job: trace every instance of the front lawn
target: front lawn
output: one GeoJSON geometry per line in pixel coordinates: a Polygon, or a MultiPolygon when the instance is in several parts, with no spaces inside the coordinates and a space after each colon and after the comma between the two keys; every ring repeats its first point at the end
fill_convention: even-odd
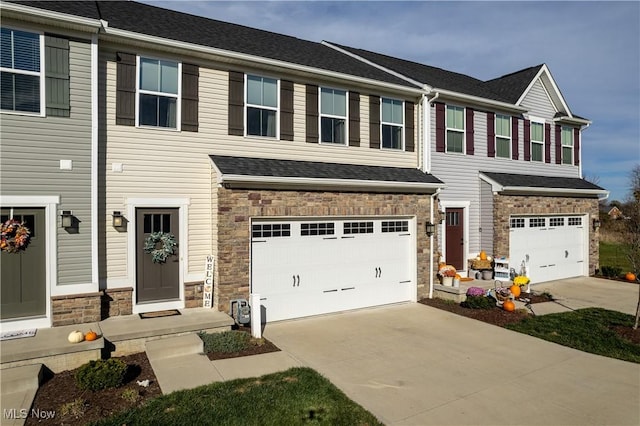
{"type": "Polygon", "coordinates": [[[248,425],[297,425],[310,423],[329,425],[382,425],[373,415],[349,399],[329,381],[310,368],[294,368],[284,372],[267,375],[258,378],[244,379],[215,383],[190,390],[178,391],[149,401],[146,405],[103,420],[96,424],[103,425],[248,425]]]}
{"type": "Polygon", "coordinates": [[[637,332],[632,330],[634,319],[631,315],[599,308],[587,308],[574,311],[527,318],[515,323],[506,325],[506,328],[586,352],[637,363],[640,363],[640,343],[632,341],[637,332]]]}
{"type": "Polygon", "coordinates": [[[621,268],[624,273],[632,270],[629,261],[624,252],[622,244],[614,243],[600,242],[599,247],[599,263],[601,268],[605,266],[621,268]]]}

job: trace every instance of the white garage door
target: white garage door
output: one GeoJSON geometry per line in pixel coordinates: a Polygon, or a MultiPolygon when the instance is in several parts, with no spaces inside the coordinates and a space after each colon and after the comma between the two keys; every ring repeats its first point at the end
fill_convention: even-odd
{"type": "Polygon", "coordinates": [[[359,218],[353,219],[265,221],[252,221],[252,293],[259,293],[267,322],[412,300],[416,299],[416,261],[414,220],[407,218],[359,218]]]}
{"type": "Polygon", "coordinates": [[[527,262],[532,283],[536,283],[584,275],[588,274],[588,259],[587,246],[588,231],[586,218],[582,216],[531,216],[527,217],[510,217],[510,265],[519,271],[522,260],[527,262]]]}

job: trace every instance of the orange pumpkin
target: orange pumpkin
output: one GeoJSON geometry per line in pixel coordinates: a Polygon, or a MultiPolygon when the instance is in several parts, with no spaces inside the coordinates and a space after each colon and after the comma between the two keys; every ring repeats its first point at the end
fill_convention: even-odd
{"type": "Polygon", "coordinates": [[[89,332],[85,334],[85,340],[89,341],[93,341],[97,339],[98,337],[97,333],[91,330],[89,332]]]}
{"type": "Polygon", "coordinates": [[[515,305],[513,301],[509,300],[508,300],[503,303],[503,308],[505,311],[512,312],[515,310],[515,305]]]}
{"type": "Polygon", "coordinates": [[[487,255],[485,251],[483,249],[480,253],[480,259],[483,260],[487,260],[487,255]]]}
{"type": "Polygon", "coordinates": [[[636,281],[636,277],[637,278],[635,274],[631,272],[627,272],[625,276],[625,279],[630,282],[632,282],[636,281]]]}
{"type": "Polygon", "coordinates": [[[510,291],[513,295],[516,298],[520,296],[521,292],[521,290],[520,286],[514,284],[510,287],[510,291]]]}

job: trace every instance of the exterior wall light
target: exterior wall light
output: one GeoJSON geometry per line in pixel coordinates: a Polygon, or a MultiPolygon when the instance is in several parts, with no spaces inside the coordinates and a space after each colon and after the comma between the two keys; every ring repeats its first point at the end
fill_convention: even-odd
{"type": "Polygon", "coordinates": [[[63,210],[61,214],[61,227],[64,228],[71,228],[73,225],[73,218],[72,211],[70,210],[63,210]]]}
{"type": "Polygon", "coordinates": [[[429,238],[430,237],[435,234],[435,225],[429,221],[427,221],[425,225],[425,228],[426,234],[429,238]]]}
{"type": "Polygon", "coordinates": [[[601,225],[601,221],[598,219],[593,219],[593,228],[594,230],[598,230],[599,229],[601,225]]]}
{"type": "Polygon", "coordinates": [[[123,226],[124,222],[124,218],[121,213],[120,211],[113,211],[112,218],[112,224],[114,228],[119,228],[123,226]]]}

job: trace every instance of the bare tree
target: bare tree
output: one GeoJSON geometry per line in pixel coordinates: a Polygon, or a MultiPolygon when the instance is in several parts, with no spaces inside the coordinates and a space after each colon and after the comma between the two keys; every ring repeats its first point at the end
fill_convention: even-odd
{"type": "MultiPolygon", "coordinates": [[[[640,164],[637,164],[632,170],[630,176],[630,187],[631,193],[627,204],[630,208],[626,213],[625,222],[628,233],[625,245],[625,251],[634,273],[636,277],[636,283],[640,284],[640,280],[638,276],[640,272],[640,164]]],[[[640,285],[639,288],[638,300],[635,318],[634,329],[638,328],[640,321],[640,285]]]]}

